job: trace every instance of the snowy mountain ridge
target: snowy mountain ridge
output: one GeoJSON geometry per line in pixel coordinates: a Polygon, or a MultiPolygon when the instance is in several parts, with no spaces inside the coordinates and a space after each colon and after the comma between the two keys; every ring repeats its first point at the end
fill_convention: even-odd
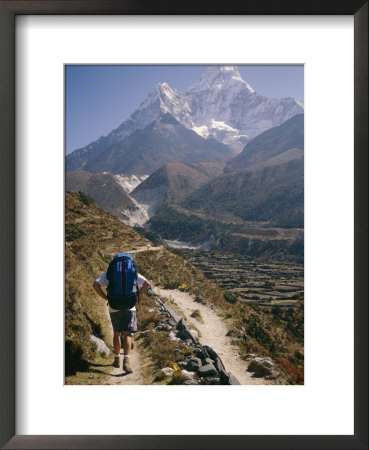
{"type": "Polygon", "coordinates": [[[303,112],[304,105],[301,101],[291,98],[278,99],[261,96],[242,78],[237,66],[210,66],[201,76],[199,80],[183,93],[170,87],[167,83],[158,83],[153,90],[128,119],[106,136],[72,153],[80,158],[89,155],[98,155],[109,147],[118,143],[136,131],[141,130],[164,114],[168,113],[187,128],[194,131],[203,138],[213,138],[232,148],[235,153],[239,153],[249,140],[268,129],[279,125],[295,115],[303,112]]]}

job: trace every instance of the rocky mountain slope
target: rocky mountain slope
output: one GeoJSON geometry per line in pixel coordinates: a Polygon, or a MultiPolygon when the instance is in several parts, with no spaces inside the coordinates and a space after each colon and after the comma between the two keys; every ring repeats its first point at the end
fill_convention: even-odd
{"type": "Polygon", "coordinates": [[[147,212],[151,217],[163,203],[170,205],[177,204],[184,200],[190,193],[196,190],[201,186],[222,173],[225,163],[212,162],[186,163],[175,162],[167,164],[163,166],[152,174],[133,191],[131,195],[147,212]]]}
{"type": "Polygon", "coordinates": [[[171,162],[220,161],[228,159],[233,155],[228,147],[214,139],[205,139],[184,126],[168,113],[160,115],[157,119],[142,130],[137,130],[122,141],[108,148],[92,159],[88,159],[82,169],[94,173],[109,171],[116,174],[120,173],[131,174],[149,174],[160,168],[164,164],[171,162]]]}
{"type": "MultiPolygon", "coordinates": [[[[199,81],[183,93],[171,88],[167,83],[159,83],[133,114],[116,129],[112,130],[108,135],[104,136],[82,148],[76,150],[66,157],[66,170],[70,171],[83,169],[94,172],[100,172],[106,170],[117,173],[113,163],[107,167],[103,165],[107,157],[119,157],[116,151],[129,145],[137,145],[136,139],[122,143],[130,136],[154,122],[167,113],[186,128],[205,138],[212,138],[232,148],[237,154],[251,138],[272,127],[279,125],[295,115],[303,112],[303,104],[294,98],[272,99],[259,95],[242,79],[236,66],[211,66],[204,72],[199,81]]],[[[117,164],[123,174],[131,171],[130,165],[122,167],[122,159],[117,164]]],[[[170,161],[175,159],[161,161],[153,170],[170,161]]],[[[203,157],[205,161],[213,158],[203,157]]],[[[176,158],[183,162],[189,160],[176,158]]]]}
{"type": "MultiPolygon", "coordinates": [[[[241,154],[228,162],[200,162],[194,163],[172,162],[161,167],[147,178],[136,176],[128,185],[140,184],[128,196],[120,185],[129,175],[96,174],[92,175],[82,171],[66,173],[67,189],[74,191],[86,191],[103,207],[131,225],[145,225],[145,233],[152,238],[180,241],[204,248],[221,248],[256,256],[292,257],[301,261],[303,256],[304,144],[304,124],[303,115],[297,115],[283,124],[265,132],[250,141],[241,154]]],[[[172,118],[166,114],[166,119],[172,118]]]]}
{"type": "Polygon", "coordinates": [[[72,192],[84,192],[93,198],[98,205],[127,223],[131,223],[132,219],[135,218],[135,223],[141,223],[148,218],[139,206],[130,197],[121,184],[131,186],[136,184],[137,180],[131,180],[131,184],[127,185],[127,181],[121,176],[115,176],[109,172],[94,174],[84,171],[66,172],[65,183],[66,190],[72,192]]]}
{"type": "Polygon", "coordinates": [[[116,174],[114,176],[119,185],[123,188],[123,190],[129,194],[141,183],[148,177],[148,175],[122,174],[116,174]]]}

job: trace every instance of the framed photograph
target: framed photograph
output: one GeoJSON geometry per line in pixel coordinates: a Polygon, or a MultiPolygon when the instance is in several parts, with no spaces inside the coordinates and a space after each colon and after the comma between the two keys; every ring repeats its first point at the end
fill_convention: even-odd
{"type": "Polygon", "coordinates": [[[6,284],[1,303],[1,371],[0,444],[5,448],[368,448],[367,429],[368,390],[367,354],[368,116],[368,4],[364,1],[321,2],[267,1],[219,4],[209,2],[178,4],[113,1],[32,1],[0,1],[1,103],[2,194],[5,207],[1,220],[2,268],[6,284]],[[131,354],[134,310],[128,328],[115,321],[124,295],[113,293],[114,271],[124,266],[127,279],[138,269],[137,285],[146,291],[145,277],[156,288],[142,295],[137,315],[143,331],[134,341],[141,353],[154,345],[157,359],[147,373],[137,371],[137,348],[131,354]],[[207,311],[208,295],[228,321],[227,346],[218,347],[220,322],[207,311]],[[168,200],[153,196],[164,166],[173,182],[168,200]],[[197,275],[196,266],[222,283],[224,294],[197,275]],[[110,356],[94,357],[78,345],[89,335],[90,347],[110,356]],[[103,274],[115,252],[114,241],[120,241],[116,262],[103,274]],[[267,257],[284,254],[277,269],[267,257]],[[210,331],[202,325],[203,314],[214,326],[210,331]],[[194,247],[210,245],[211,253],[203,254],[194,247]],[[247,191],[231,196],[234,184],[247,191]],[[107,312],[104,285],[107,289],[111,321],[107,312]],[[184,252],[194,266],[181,262],[184,252]],[[224,246],[233,250],[224,261],[224,246]],[[170,253],[168,247],[190,247],[170,253]],[[132,254],[135,266],[130,265],[126,252],[132,254]],[[116,369],[109,366],[114,350],[116,369]],[[234,351],[243,356],[237,365],[234,351]],[[269,373],[256,374],[262,365],[269,373]],[[253,267],[253,257],[264,257],[253,267]],[[248,279],[236,274],[241,267],[248,279]],[[160,115],[154,111],[160,99],[160,115]],[[136,157],[128,159],[133,147],[136,157]],[[181,267],[178,274],[169,267],[181,267]]]}

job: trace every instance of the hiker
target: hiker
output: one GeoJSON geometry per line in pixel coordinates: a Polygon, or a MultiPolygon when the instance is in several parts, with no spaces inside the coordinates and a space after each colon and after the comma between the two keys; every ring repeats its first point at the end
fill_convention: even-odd
{"type": "Polygon", "coordinates": [[[99,296],[108,301],[109,307],[109,311],[114,333],[113,342],[115,356],[113,365],[119,369],[120,365],[121,334],[123,334],[123,370],[127,373],[133,372],[130,362],[130,357],[132,338],[130,334],[137,331],[136,309],[135,305],[138,301],[140,296],[146,292],[150,285],[147,279],[138,273],[133,263],[133,258],[131,254],[117,253],[106,271],[93,282],[93,287],[99,296]],[[107,294],[103,293],[102,287],[107,287],[107,294]]]}

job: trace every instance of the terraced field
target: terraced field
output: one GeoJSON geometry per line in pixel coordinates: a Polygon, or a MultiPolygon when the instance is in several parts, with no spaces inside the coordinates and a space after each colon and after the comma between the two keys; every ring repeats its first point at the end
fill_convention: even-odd
{"type": "Polygon", "coordinates": [[[201,269],[207,277],[211,279],[228,292],[236,295],[241,300],[247,303],[255,303],[259,305],[268,307],[276,305],[283,307],[295,307],[304,300],[304,272],[303,265],[297,263],[276,261],[263,258],[249,258],[243,255],[229,254],[222,252],[207,252],[189,249],[180,249],[183,254],[197,267],[201,269]]]}

